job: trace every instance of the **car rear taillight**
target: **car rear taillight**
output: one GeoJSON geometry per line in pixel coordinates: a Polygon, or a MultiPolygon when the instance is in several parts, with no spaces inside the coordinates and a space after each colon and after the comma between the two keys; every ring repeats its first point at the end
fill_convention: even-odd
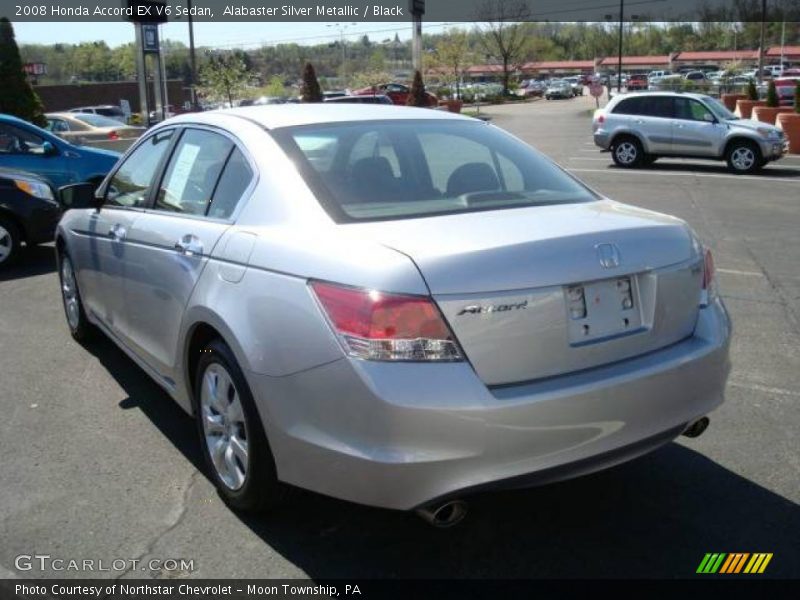
{"type": "Polygon", "coordinates": [[[704,257],[701,306],[708,306],[717,294],[717,290],[715,272],[715,267],[712,252],[707,248],[704,253],[704,257]]]}
{"type": "Polygon", "coordinates": [[[400,295],[343,286],[318,281],[314,281],[309,284],[348,355],[364,359],[387,361],[451,361],[462,360],[462,355],[454,336],[431,298],[424,296],[400,295]]]}
{"type": "Polygon", "coordinates": [[[605,119],[605,118],[604,114],[601,113],[597,118],[597,122],[600,124],[604,123],[605,119]]]}
{"type": "Polygon", "coordinates": [[[119,135],[115,130],[114,132],[113,130],[108,133],[108,138],[111,140],[117,140],[119,139],[119,135]]]}

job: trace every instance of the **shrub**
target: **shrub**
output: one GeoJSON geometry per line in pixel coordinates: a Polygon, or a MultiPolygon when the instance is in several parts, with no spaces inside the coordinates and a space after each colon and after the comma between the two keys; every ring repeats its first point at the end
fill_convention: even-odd
{"type": "Polygon", "coordinates": [[[301,101],[305,103],[318,103],[323,101],[323,96],[320,85],[317,79],[313,65],[310,63],[306,63],[303,73],[303,81],[300,93],[301,101]]]}
{"type": "Polygon", "coordinates": [[[776,86],[774,80],[770,80],[768,85],[766,99],[766,106],[775,108],[779,106],[779,99],[777,93],[776,86]]]}
{"type": "Polygon", "coordinates": [[[424,85],[420,71],[416,69],[410,91],[408,96],[407,105],[417,107],[427,107],[427,99],[425,92],[424,85]]]}
{"type": "Polygon", "coordinates": [[[23,66],[11,23],[4,16],[0,21],[0,83],[0,112],[10,114],[43,127],[47,122],[43,114],[43,106],[38,96],[28,81],[23,70],[23,66]]]}
{"type": "Polygon", "coordinates": [[[749,100],[754,101],[759,99],[757,90],[754,81],[751,79],[748,84],[746,92],[749,100]]]}

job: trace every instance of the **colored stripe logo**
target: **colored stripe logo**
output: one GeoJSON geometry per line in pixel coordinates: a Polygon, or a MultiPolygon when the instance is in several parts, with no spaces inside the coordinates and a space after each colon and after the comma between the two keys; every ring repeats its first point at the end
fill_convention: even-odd
{"type": "Polygon", "coordinates": [[[773,557],[773,553],[706,553],[696,571],[699,574],[759,574],[764,573],[767,566],[773,557]]]}

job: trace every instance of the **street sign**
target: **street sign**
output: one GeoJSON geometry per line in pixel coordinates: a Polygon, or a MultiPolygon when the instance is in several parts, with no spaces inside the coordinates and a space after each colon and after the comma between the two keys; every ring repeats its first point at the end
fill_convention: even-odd
{"type": "Polygon", "coordinates": [[[142,24],[142,29],[143,49],[144,53],[150,53],[159,54],[159,46],[158,25],[152,24],[142,24]]]}
{"type": "Polygon", "coordinates": [[[604,87],[599,83],[593,82],[590,86],[590,93],[593,97],[598,98],[603,95],[604,91],[604,87]]]}
{"type": "Polygon", "coordinates": [[[23,68],[24,72],[28,75],[35,76],[47,75],[47,68],[46,63],[35,62],[24,63],[23,68]]]}

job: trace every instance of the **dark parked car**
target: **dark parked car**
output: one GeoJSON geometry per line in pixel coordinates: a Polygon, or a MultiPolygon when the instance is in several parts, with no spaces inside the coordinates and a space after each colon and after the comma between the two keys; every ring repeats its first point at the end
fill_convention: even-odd
{"type": "Polygon", "coordinates": [[[344,103],[373,104],[385,104],[392,105],[393,103],[389,96],[377,94],[379,95],[362,96],[354,95],[348,95],[325,98],[323,102],[344,103]]]}
{"type": "Polygon", "coordinates": [[[114,165],[119,157],[119,153],[106,150],[74,145],[55,135],[28,122],[9,115],[0,115],[0,168],[16,169],[37,174],[45,179],[55,188],[73,183],[88,182],[99,184],[114,165]]]}
{"type": "Polygon", "coordinates": [[[626,87],[628,91],[647,90],[649,85],[648,80],[648,76],[645,74],[632,74],[628,79],[626,87]]]}
{"type": "Polygon", "coordinates": [[[17,170],[0,168],[0,269],[13,262],[18,256],[22,243],[29,246],[53,240],[56,226],[61,216],[61,209],[51,185],[45,180],[32,173],[17,170]]]}

